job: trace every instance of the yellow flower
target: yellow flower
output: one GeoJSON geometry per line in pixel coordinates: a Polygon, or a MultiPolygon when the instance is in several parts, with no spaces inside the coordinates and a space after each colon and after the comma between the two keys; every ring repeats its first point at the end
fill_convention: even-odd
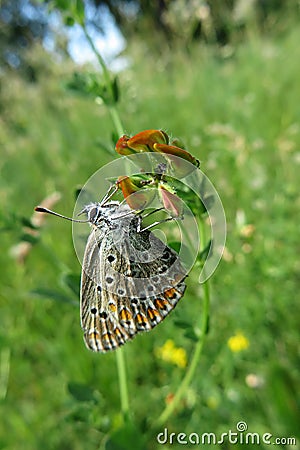
{"type": "Polygon", "coordinates": [[[238,352],[245,350],[248,348],[250,344],[249,341],[241,332],[237,332],[236,334],[232,336],[228,339],[227,344],[231,351],[235,353],[238,352]]]}
{"type": "Polygon", "coordinates": [[[178,347],[176,347],[173,341],[174,340],[168,339],[162,347],[157,348],[155,352],[156,356],[164,361],[174,364],[181,368],[182,368],[186,367],[187,363],[187,357],[186,352],[184,348],[178,347]]]}

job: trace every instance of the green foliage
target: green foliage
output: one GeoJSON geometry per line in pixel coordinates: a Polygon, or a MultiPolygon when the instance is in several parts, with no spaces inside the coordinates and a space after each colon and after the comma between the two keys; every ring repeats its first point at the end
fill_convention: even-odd
{"type": "MultiPolygon", "coordinates": [[[[246,420],[249,431],[284,436],[299,436],[299,304],[298,219],[297,215],[300,132],[299,127],[299,29],[292,29],[280,39],[251,39],[243,45],[225,52],[194,48],[189,59],[180,53],[169,54],[158,60],[139,56],[137,45],[134,67],[119,76],[122,88],[121,115],[130,134],[149,128],[161,128],[182,138],[187,149],[202,161],[201,168],[213,182],[223,201],[228,223],[228,235],[225,255],[212,280],[211,320],[201,362],[187,394],[167,424],[170,433],[214,432],[218,434],[235,428],[237,421],[246,420]],[[250,347],[237,353],[230,350],[226,341],[239,330],[247,337],[250,347]]],[[[128,366],[130,405],[134,425],[123,425],[119,412],[119,395],[114,354],[99,355],[89,352],[84,346],[79,322],[78,283],[80,268],[73,247],[70,224],[50,216],[39,229],[39,241],[29,252],[23,264],[19,264],[10,256],[11,248],[20,242],[23,227],[31,229],[33,208],[54,191],[59,191],[63,197],[54,209],[70,215],[73,209],[75,188],[86,181],[97,168],[117,157],[99,147],[99,139],[110,148],[112,128],[104,107],[63,89],[61,81],[70,79],[73,68],[66,65],[63,70],[52,62],[52,71],[42,75],[37,85],[29,86],[16,77],[2,75],[6,88],[3,104],[0,135],[1,147],[1,248],[0,301],[1,313],[0,388],[1,402],[0,445],[9,449],[65,449],[126,448],[148,449],[162,448],[155,439],[158,431],[149,428],[177,388],[186,370],[159,358],[156,351],[169,339],[190,354],[200,330],[194,328],[195,320],[201,313],[202,288],[198,284],[198,267],[189,275],[186,294],[169,318],[150,333],[139,337],[125,347],[128,366]]],[[[237,448],[242,446],[227,444],[226,448],[237,448]]],[[[169,448],[182,448],[178,443],[169,448]]]]}
{"type": "Polygon", "coordinates": [[[84,2],[81,0],[50,0],[43,3],[48,3],[49,9],[56,9],[60,11],[62,15],[64,23],[68,26],[72,26],[76,23],[83,24],[85,15],[84,10],[84,2]]]}
{"type": "Polygon", "coordinates": [[[118,103],[119,99],[119,93],[118,78],[114,77],[111,83],[112,87],[112,93],[107,86],[105,80],[101,80],[99,74],[89,72],[83,73],[75,72],[71,80],[65,84],[67,88],[85,96],[89,96],[94,99],[98,97],[102,99],[105,104],[110,105],[118,103]]]}

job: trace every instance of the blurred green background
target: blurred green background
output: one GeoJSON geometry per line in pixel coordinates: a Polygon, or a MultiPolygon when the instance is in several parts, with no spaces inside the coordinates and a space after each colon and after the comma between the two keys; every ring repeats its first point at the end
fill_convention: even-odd
{"type": "MultiPolygon", "coordinates": [[[[108,15],[102,4],[107,3],[128,44],[122,54],[128,63],[119,73],[121,97],[118,107],[127,133],[134,134],[144,129],[161,128],[184,141],[188,150],[201,160],[203,170],[219,192],[227,216],[228,234],[224,257],[210,282],[212,296],[210,330],[194,380],[180,406],[166,424],[170,433],[194,433],[236,431],[237,422],[246,421],[249,432],[270,433],[275,437],[300,437],[299,386],[299,268],[300,65],[299,50],[300,32],[298,2],[236,1],[226,2],[153,2],[147,11],[147,2],[101,2],[97,21],[108,15]]],[[[113,440],[120,424],[118,379],[114,354],[101,355],[90,352],[84,347],[79,320],[78,281],[80,266],[73,249],[71,225],[49,216],[38,233],[29,228],[34,206],[57,191],[61,197],[52,208],[68,215],[72,214],[76,191],[99,167],[114,159],[111,120],[104,105],[65,89],[74,71],[95,72],[99,68],[77,67],[68,54],[68,39],[63,23],[73,26],[72,9],[76,2],[53,2],[61,11],[61,28],[52,30],[53,50],[46,51],[44,37],[53,17],[41,3],[3,1],[0,7],[1,30],[0,111],[1,286],[0,375],[0,449],[72,449],[183,448],[179,443],[160,445],[149,427],[173,395],[187,368],[159,357],[159,351],[169,338],[190,357],[195,343],[178,322],[195,324],[201,314],[202,287],[197,284],[197,272],[190,273],[186,294],[169,318],[149,334],[139,337],[125,346],[131,411],[135,428],[113,440]]],[[[245,445],[225,443],[219,446],[224,449],[239,448],[245,445]]],[[[282,443],[277,448],[300,448],[282,443]]]]}

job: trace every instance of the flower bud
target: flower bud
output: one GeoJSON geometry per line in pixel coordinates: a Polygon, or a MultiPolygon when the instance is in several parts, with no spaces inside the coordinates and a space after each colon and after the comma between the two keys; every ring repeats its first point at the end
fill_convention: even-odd
{"type": "Polygon", "coordinates": [[[183,203],[181,200],[175,193],[171,192],[171,188],[165,184],[165,185],[160,184],[159,187],[159,194],[162,201],[164,207],[172,217],[182,217],[183,213],[183,203]]]}
{"type": "Polygon", "coordinates": [[[153,201],[156,194],[156,190],[142,186],[138,181],[133,178],[126,176],[120,176],[118,179],[116,184],[121,188],[124,198],[131,209],[136,210],[142,210],[149,206],[153,201]]]}

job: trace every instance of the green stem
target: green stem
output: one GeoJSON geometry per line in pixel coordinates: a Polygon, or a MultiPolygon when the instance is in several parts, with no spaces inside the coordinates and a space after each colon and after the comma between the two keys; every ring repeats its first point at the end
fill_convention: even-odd
{"type": "Polygon", "coordinates": [[[0,400],[4,400],[6,396],[7,392],[10,368],[10,349],[6,347],[4,347],[1,352],[0,357],[0,400]]]}
{"type": "MultiPolygon", "coordinates": [[[[110,97],[113,98],[113,91],[111,79],[109,71],[104,60],[102,56],[98,51],[91,37],[88,32],[85,24],[83,22],[82,26],[83,32],[101,67],[103,72],[103,74],[107,88],[110,92],[110,97]]],[[[107,105],[110,114],[116,133],[120,136],[124,134],[124,128],[121,121],[119,114],[115,105],[107,105]]]]}
{"type": "Polygon", "coordinates": [[[121,403],[121,410],[125,424],[129,419],[129,402],[127,382],[125,362],[123,348],[119,348],[116,352],[116,358],[117,366],[119,381],[120,399],[121,403]]]}
{"type": "Polygon", "coordinates": [[[118,136],[122,136],[124,133],[124,129],[121,121],[120,116],[115,106],[110,106],[108,107],[114,126],[115,130],[118,136]]]}
{"type": "MultiPolygon", "coordinates": [[[[127,423],[129,419],[129,401],[127,381],[125,361],[124,354],[124,350],[120,347],[116,352],[116,359],[119,383],[121,410],[123,417],[124,422],[127,423]]],[[[102,69],[105,82],[108,90],[110,90],[110,95],[113,99],[113,91],[110,74],[108,69],[102,56],[98,51],[94,44],[94,43],[88,32],[84,23],[83,22],[82,26],[85,36],[99,63],[102,69]]],[[[124,130],[119,114],[115,105],[114,104],[110,105],[106,104],[112,120],[114,128],[118,136],[124,135],[124,130]]]]}
{"type": "Polygon", "coordinates": [[[85,36],[99,63],[103,71],[103,73],[106,83],[107,87],[111,89],[111,84],[110,75],[104,60],[101,54],[100,54],[95,46],[93,41],[91,37],[88,32],[85,24],[82,24],[83,31],[85,36]]]}
{"type": "MultiPolygon", "coordinates": [[[[203,285],[203,309],[200,324],[200,333],[198,342],[196,344],[191,362],[186,373],[173,398],[172,402],[168,404],[156,421],[154,423],[154,427],[159,428],[164,424],[173,413],[177,407],[180,401],[186,392],[188,387],[192,380],[200,358],[204,344],[207,332],[209,320],[210,296],[210,292],[208,280],[203,285]]],[[[205,232],[203,220],[199,220],[199,227],[201,243],[201,247],[204,248],[204,238],[205,232]]]]}

